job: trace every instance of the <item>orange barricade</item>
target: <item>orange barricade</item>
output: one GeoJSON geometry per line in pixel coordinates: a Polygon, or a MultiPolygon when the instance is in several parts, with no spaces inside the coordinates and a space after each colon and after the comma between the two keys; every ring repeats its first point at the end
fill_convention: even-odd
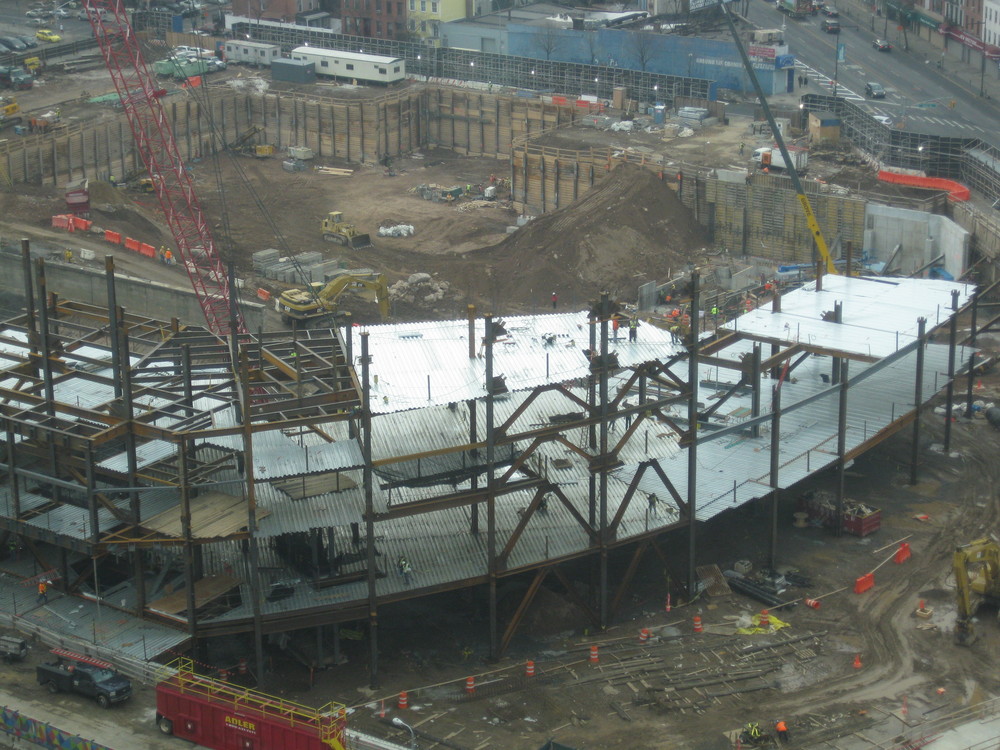
{"type": "Polygon", "coordinates": [[[905,542],[901,542],[899,547],[894,557],[895,563],[900,564],[911,558],[911,551],[909,543],[905,542]]]}
{"type": "Polygon", "coordinates": [[[874,573],[869,573],[856,579],[856,582],[854,588],[854,593],[859,594],[869,590],[874,587],[874,573]]]}
{"type": "Polygon", "coordinates": [[[958,182],[942,178],[925,177],[903,174],[883,170],[878,173],[878,180],[897,184],[948,191],[950,200],[954,202],[961,201],[969,201],[971,193],[968,187],[958,182]]]}
{"type": "Polygon", "coordinates": [[[72,232],[71,225],[71,217],[67,215],[56,215],[52,216],[51,225],[54,228],[59,228],[68,229],[72,232]]]}
{"type": "Polygon", "coordinates": [[[260,287],[257,291],[257,296],[262,300],[267,301],[271,299],[271,293],[267,290],[260,287]]]}
{"type": "Polygon", "coordinates": [[[132,251],[138,251],[140,245],[139,241],[132,238],[127,237],[124,242],[125,248],[132,251]]]}
{"type": "Polygon", "coordinates": [[[105,230],[104,237],[105,240],[114,244],[122,244],[122,238],[121,233],[115,232],[109,230],[105,230]]]}
{"type": "Polygon", "coordinates": [[[81,218],[82,217],[72,216],[70,220],[74,228],[85,231],[90,229],[93,222],[87,219],[81,218]]]}
{"type": "Polygon", "coordinates": [[[152,258],[156,256],[156,248],[153,246],[146,243],[140,243],[138,248],[138,252],[145,257],[152,258]]]}

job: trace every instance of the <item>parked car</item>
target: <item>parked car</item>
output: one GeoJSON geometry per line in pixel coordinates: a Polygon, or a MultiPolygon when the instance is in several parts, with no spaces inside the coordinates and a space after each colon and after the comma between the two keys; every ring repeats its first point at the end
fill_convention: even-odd
{"type": "Polygon", "coordinates": [[[51,11],[43,9],[37,8],[32,8],[25,13],[28,18],[48,18],[52,16],[51,11]]]}
{"type": "Polygon", "coordinates": [[[825,33],[839,34],[841,29],[839,21],[827,18],[822,21],[821,28],[825,33]]]}
{"type": "Polygon", "coordinates": [[[881,39],[875,39],[872,44],[875,49],[881,52],[887,52],[891,51],[893,47],[887,40],[881,39]]]}
{"type": "Polygon", "coordinates": [[[837,8],[832,5],[825,5],[823,8],[823,14],[830,18],[835,18],[839,17],[839,12],[837,8]]]}
{"type": "Polygon", "coordinates": [[[21,35],[16,36],[28,49],[35,48],[38,46],[37,41],[31,36],[21,35]]]}
{"type": "Polygon", "coordinates": [[[884,115],[876,114],[872,115],[875,120],[881,124],[891,127],[895,124],[891,117],[884,115]]]}
{"type": "Polygon", "coordinates": [[[61,41],[61,37],[57,34],[48,29],[41,29],[36,32],[36,38],[41,41],[53,43],[61,41]]]}
{"type": "Polygon", "coordinates": [[[886,92],[883,86],[876,82],[866,82],[864,91],[867,97],[874,99],[884,99],[886,96],[886,92]]]}
{"type": "Polygon", "coordinates": [[[15,51],[23,51],[28,47],[18,38],[11,36],[2,36],[0,39],[0,44],[2,44],[9,49],[15,51]]]}
{"type": "Polygon", "coordinates": [[[48,25],[48,19],[38,17],[28,18],[27,24],[30,26],[44,26],[48,25]]]}
{"type": "Polygon", "coordinates": [[[70,17],[70,12],[64,8],[61,7],[56,9],[52,13],[53,16],[61,19],[70,17]]]}
{"type": "Polygon", "coordinates": [[[13,52],[13,50],[5,45],[0,40],[0,54],[7,54],[13,52]]]}

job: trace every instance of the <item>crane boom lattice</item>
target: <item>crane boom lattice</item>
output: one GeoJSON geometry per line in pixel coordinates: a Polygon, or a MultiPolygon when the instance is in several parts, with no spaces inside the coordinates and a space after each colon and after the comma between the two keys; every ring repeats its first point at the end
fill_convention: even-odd
{"type": "Polygon", "coordinates": [[[241,313],[231,311],[231,291],[227,273],[181,157],[161,101],[166,91],[159,87],[147,67],[140,45],[120,0],[87,0],[86,5],[92,12],[88,14],[104,60],[122,104],[139,154],[148,172],[175,244],[178,258],[184,265],[207,322],[208,329],[217,334],[244,333],[246,329],[241,313]]]}

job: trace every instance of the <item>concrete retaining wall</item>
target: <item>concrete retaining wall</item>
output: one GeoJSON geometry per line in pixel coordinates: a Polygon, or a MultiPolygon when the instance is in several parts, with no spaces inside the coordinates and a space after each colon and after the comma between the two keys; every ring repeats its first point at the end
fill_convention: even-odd
{"type": "MultiPolygon", "coordinates": [[[[115,283],[117,302],[129,313],[166,321],[176,317],[182,324],[205,326],[205,318],[196,296],[192,290],[181,289],[156,282],[117,275],[115,283]]],[[[60,299],[69,299],[104,307],[108,306],[106,274],[101,270],[58,262],[52,262],[45,265],[47,291],[58,295],[60,299]]],[[[4,288],[11,292],[26,289],[21,254],[4,251],[0,256],[5,272],[4,288]]],[[[260,330],[264,322],[264,306],[255,301],[243,300],[241,304],[247,328],[252,331],[260,330]]]]}

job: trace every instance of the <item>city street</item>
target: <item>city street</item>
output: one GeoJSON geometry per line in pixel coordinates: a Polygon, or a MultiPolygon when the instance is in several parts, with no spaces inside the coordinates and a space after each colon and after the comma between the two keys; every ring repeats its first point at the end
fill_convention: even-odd
{"type": "MultiPolygon", "coordinates": [[[[797,93],[834,93],[833,78],[837,78],[837,94],[848,99],[868,102],[866,108],[874,114],[889,116],[898,127],[926,132],[994,139],[1000,111],[997,101],[979,96],[980,76],[973,76],[969,65],[932,51],[927,41],[910,39],[908,52],[901,32],[890,21],[866,11],[862,21],[858,5],[839,3],[841,29],[840,35],[824,33],[820,27],[822,16],[810,16],[803,20],[791,20],[777,10],[772,3],[759,0],[751,4],[749,18],[763,28],[785,28],[785,39],[795,57],[798,72],[809,77],[809,87],[797,93]],[[864,90],[867,81],[879,82],[887,90],[886,99],[866,100],[864,90]],[[876,37],[888,39],[894,48],[889,52],[878,51],[871,44],[876,37]],[[846,44],[846,63],[835,64],[837,42],[846,44]],[[959,69],[965,75],[956,80],[959,69]]],[[[983,82],[987,94],[998,89],[997,65],[988,61],[983,82]]]]}

